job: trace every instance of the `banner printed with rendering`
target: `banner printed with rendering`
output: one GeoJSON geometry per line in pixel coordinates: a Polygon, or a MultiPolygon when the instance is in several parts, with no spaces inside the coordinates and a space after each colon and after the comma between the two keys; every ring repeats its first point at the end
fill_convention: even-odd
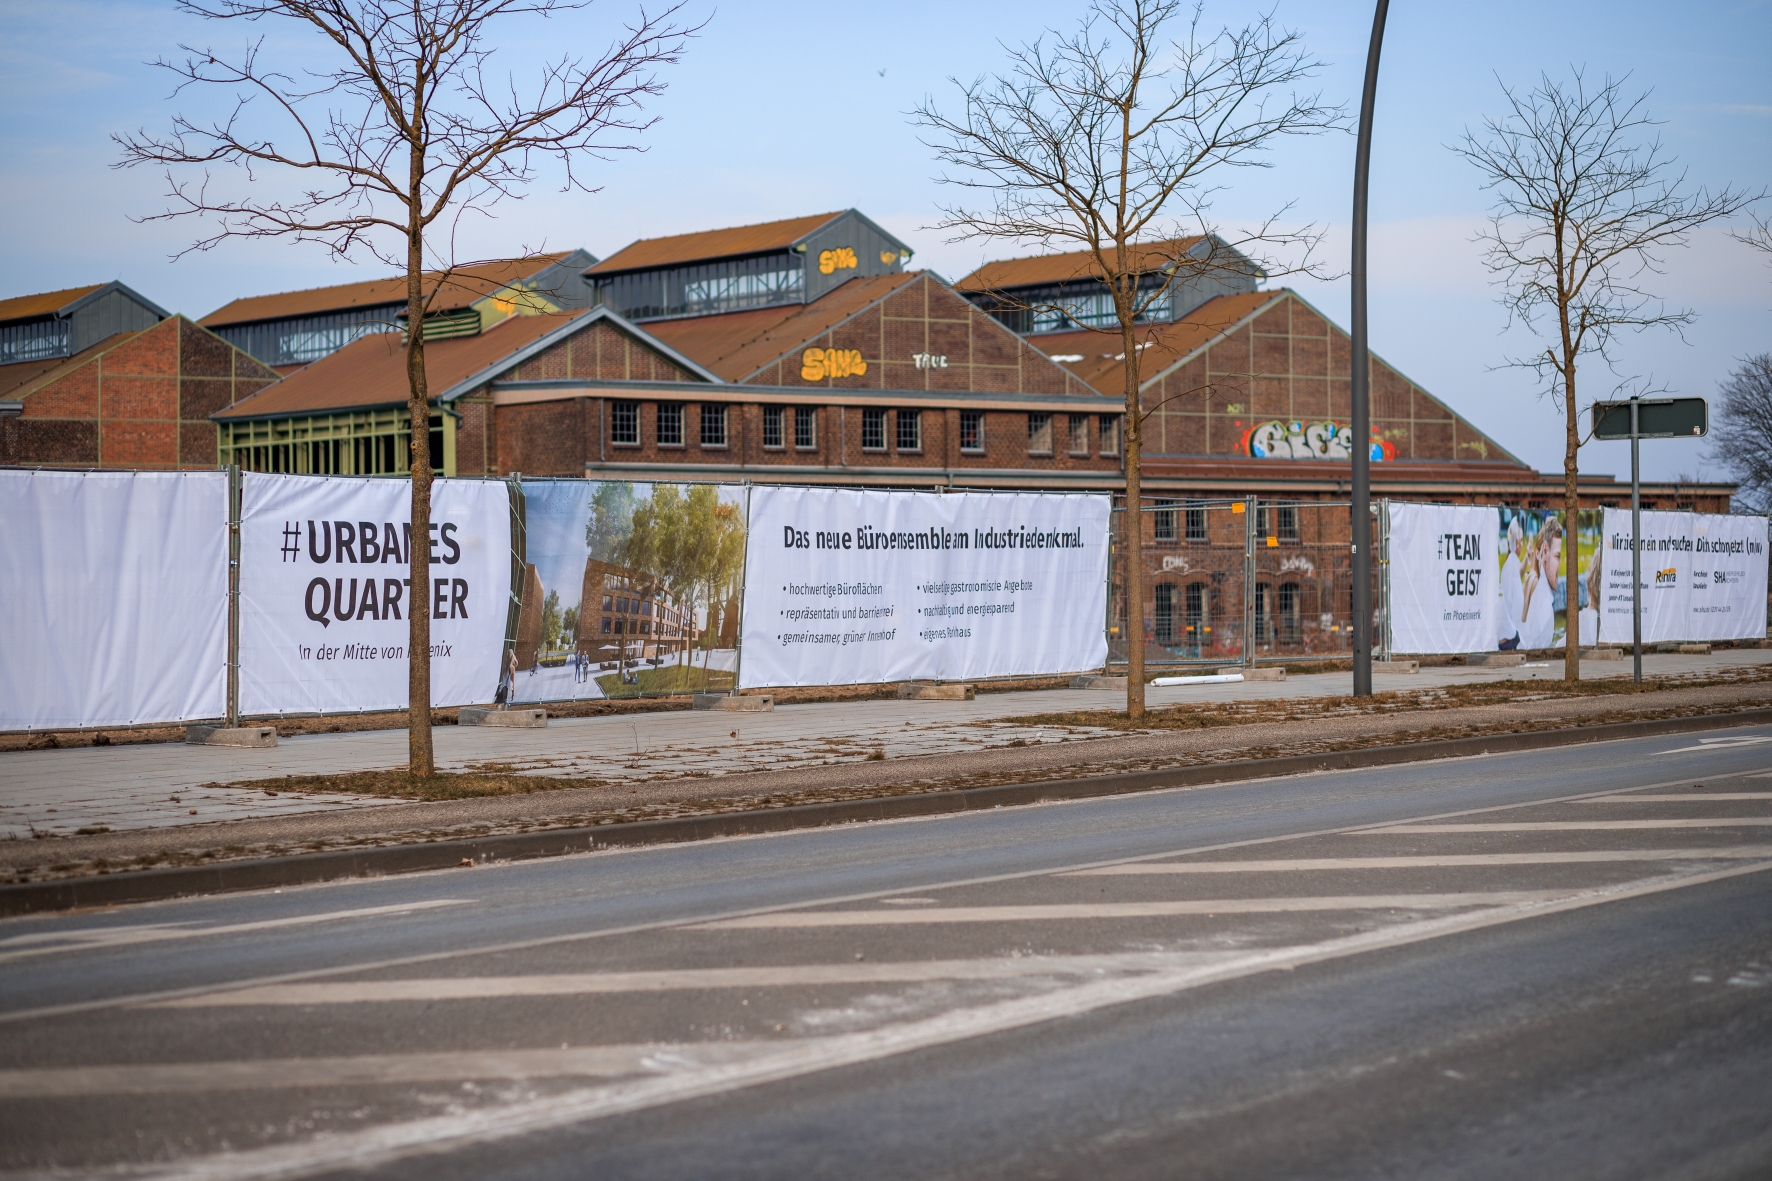
{"type": "Polygon", "coordinates": [[[526,575],[514,654],[516,669],[512,700],[527,703],[732,688],[737,663],[739,598],[746,538],[742,487],[608,481],[525,479],[526,575]]]}

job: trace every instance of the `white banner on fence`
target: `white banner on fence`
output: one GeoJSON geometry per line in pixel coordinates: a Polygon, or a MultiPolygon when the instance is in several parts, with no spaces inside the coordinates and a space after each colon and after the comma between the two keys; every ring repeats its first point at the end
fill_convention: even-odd
{"type": "Polygon", "coordinates": [[[220,472],[156,473],[92,473],[0,471],[0,691],[0,730],[81,727],[215,719],[226,711],[228,560],[227,474],[220,472]]]}
{"type": "Polygon", "coordinates": [[[1497,647],[1503,606],[1495,547],[1497,512],[1496,508],[1393,503],[1389,507],[1389,577],[1392,650],[1407,653],[1458,653],[1491,651],[1497,647]]]}
{"type": "MultiPolygon", "coordinates": [[[[1766,628],[1767,578],[1767,520],[1761,517],[1651,511],[1641,513],[1641,562],[1642,638],[1645,643],[1763,638],[1766,628]]],[[[1632,642],[1631,551],[1631,516],[1628,510],[1609,509],[1605,511],[1601,640],[1612,645],[1632,642]]]]}
{"type": "Polygon", "coordinates": [[[1104,623],[1109,497],[994,493],[913,493],[762,487],[752,490],[741,640],[741,687],[866,683],[927,679],[951,680],[1076,671],[1102,666],[1106,658],[1104,623]]]}
{"type": "MultiPolygon", "coordinates": [[[[247,715],[399,709],[408,705],[408,602],[406,574],[410,541],[410,485],[404,480],[245,474],[241,520],[240,711],[247,715]]],[[[500,680],[512,569],[509,491],[496,481],[438,480],[432,488],[431,577],[432,705],[442,706],[491,702],[500,680]]]]}

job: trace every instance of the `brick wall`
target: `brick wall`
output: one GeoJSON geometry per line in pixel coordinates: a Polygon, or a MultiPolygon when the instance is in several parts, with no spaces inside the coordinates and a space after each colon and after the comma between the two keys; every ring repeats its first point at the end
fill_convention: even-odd
{"type": "Polygon", "coordinates": [[[206,468],[217,462],[216,429],[208,415],[258,391],[278,378],[275,372],[184,317],[173,317],[132,335],[81,363],[54,370],[18,395],[25,405],[21,417],[0,424],[0,463],[143,469],[206,468]]]}
{"type": "MultiPolygon", "coordinates": [[[[1345,428],[1351,420],[1351,347],[1348,335],[1288,293],[1249,323],[1241,326],[1153,384],[1144,397],[1153,410],[1145,425],[1145,449],[1148,454],[1197,455],[1240,455],[1247,431],[1265,422],[1335,423],[1345,428]]],[[[1371,414],[1374,433],[1394,447],[1396,459],[1478,460],[1507,458],[1500,447],[1389,365],[1374,356],[1371,361],[1371,414]]]]}

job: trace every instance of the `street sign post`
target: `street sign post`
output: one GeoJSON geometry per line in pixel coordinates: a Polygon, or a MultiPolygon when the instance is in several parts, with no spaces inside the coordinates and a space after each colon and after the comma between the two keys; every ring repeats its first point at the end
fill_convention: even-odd
{"type": "MultiPolygon", "coordinates": [[[[1644,438],[1688,438],[1705,436],[1708,428],[1708,405],[1702,397],[1651,399],[1633,397],[1627,401],[1594,403],[1592,407],[1593,437],[1597,440],[1629,439],[1631,443],[1631,514],[1633,633],[1633,680],[1640,684],[1642,676],[1639,441],[1644,438]]],[[[1602,615],[1601,605],[1597,602],[1592,605],[1602,615]]]]}

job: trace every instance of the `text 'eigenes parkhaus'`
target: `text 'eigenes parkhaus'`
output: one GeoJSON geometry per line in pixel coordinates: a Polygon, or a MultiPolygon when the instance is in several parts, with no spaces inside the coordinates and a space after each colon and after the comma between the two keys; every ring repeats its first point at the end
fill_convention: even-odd
{"type": "Polygon", "coordinates": [[[821,530],[801,530],[787,524],[784,528],[784,548],[830,550],[942,550],[1081,549],[1084,545],[1081,528],[1070,530],[1043,530],[1025,526],[996,529],[950,530],[940,527],[911,531],[887,531],[865,526],[849,531],[821,530]]]}
{"type": "MultiPolygon", "coordinates": [[[[306,521],[306,558],[314,564],[383,565],[403,566],[410,563],[411,522],[306,521]]],[[[410,578],[342,577],[313,577],[304,589],[303,604],[306,617],[328,628],[333,621],[401,619],[410,578]]],[[[469,583],[463,578],[437,577],[431,583],[431,615],[433,619],[468,619],[469,583]]],[[[454,565],[461,560],[461,548],[454,536],[459,527],[453,522],[434,522],[430,524],[431,565],[454,565]]],[[[281,552],[284,562],[299,562],[304,554],[302,522],[285,521],[281,552]]]]}

